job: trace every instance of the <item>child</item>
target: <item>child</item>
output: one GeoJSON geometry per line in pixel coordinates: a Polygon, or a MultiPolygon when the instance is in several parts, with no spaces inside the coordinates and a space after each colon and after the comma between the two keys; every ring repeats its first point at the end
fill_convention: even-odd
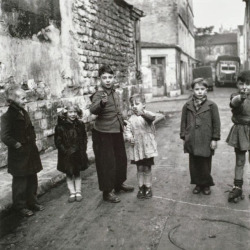
{"type": "Polygon", "coordinates": [[[81,189],[81,180],[80,171],[85,170],[88,166],[88,160],[86,152],[87,146],[87,136],[84,123],[77,118],[81,115],[81,111],[77,105],[71,105],[66,106],[66,111],[63,115],[58,117],[58,123],[55,129],[55,144],[58,150],[58,162],[57,169],[62,172],[66,174],[66,178],[67,184],[70,194],[68,201],[73,203],[75,200],[79,202],[82,200],[81,189]]]}
{"type": "Polygon", "coordinates": [[[189,165],[191,180],[191,184],[197,184],[193,190],[193,194],[197,194],[201,192],[201,190],[206,196],[211,194],[210,186],[213,186],[214,184],[211,174],[212,158],[214,151],[217,147],[217,141],[220,140],[220,119],[217,105],[213,102],[207,99],[207,90],[208,86],[203,78],[196,78],[191,85],[193,92],[193,98],[184,105],[182,111],[180,136],[184,141],[184,152],[189,154],[189,165]]]}
{"type": "Polygon", "coordinates": [[[232,120],[234,124],[226,140],[229,145],[235,148],[236,163],[235,167],[234,186],[232,190],[229,194],[228,201],[230,202],[232,201],[237,202],[238,198],[242,197],[243,173],[245,162],[246,160],[245,155],[247,150],[250,151],[250,137],[249,139],[250,131],[250,71],[242,71],[237,80],[238,93],[232,94],[230,100],[230,106],[232,110],[232,120]]]}
{"type": "Polygon", "coordinates": [[[126,127],[125,134],[125,138],[131,143],[129,148],[131,163],[136,164],[137,168],[137,177],[139,189],[137,196],[138,199],[151,198],[152,196],[152,179],[151,166],[154,165],[154,157],[158,155],[157,151],[157,147],[155,139],[155,128],[153,122],[155,119],[155,115],[150,112],[145,110],[145,98],[141,95],[135,95],[130,98],[130,102],[132,107],[133,115],[129,119],[126,127]]]}
{"type": "Polygon", "coordinates": [[[36,137],[34,129],[29,116],[25,109],[26,97],[26,92],[19,87],[21,86],[13,85],[7,89],[6,94],[9,107],[6,113],[1,116],[1,139],[4,144],[8,146],[8,172],[13,176],[12,185],[13,208],[19,212],[23,216],[28,217],[34,215],[33,211],[41,211],[45,208],[37,202],[37,190],[38,184],[37,173],[42,170],[42,166],[37,146],[36,145],[36,137]]]}
{"type": "Polygon", "coordinates": [[[95,156],[97,173],[98,176],[99,188],[103,193],[103,199],[108,202],[115,203],[121,202],[120,200],[113,192],[113,188],[116,191],[132,192],[134,188],[124,184],[127,174],[127,159],[123,136],[123,130],[124,122],[121,114],[119,97],[113,88],[115,78],[114,73],[109,66],[102,66],[99,70],[99,75],[101,83],[101,89],[96,92],[91,98],[92,102],[90,109],[90,113],[97,115],[92,133],[93,144],[93,148],[95,156]]]}

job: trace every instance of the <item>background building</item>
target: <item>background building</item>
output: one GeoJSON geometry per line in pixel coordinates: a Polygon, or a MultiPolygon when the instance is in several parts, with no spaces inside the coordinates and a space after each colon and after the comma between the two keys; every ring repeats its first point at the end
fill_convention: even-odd
{"type": "Polygon", "coordinates": [[[218,56],[223,55],[239,56],[238,55],[237,33],[223,33],[221,34],[204,35],[196,36],[195,39],[195,50],[196,58],[206,65],[213,65],[216,60],[218,56]]]}
{"type": "Polygon", "coordinates": [[[246,3],[245,14],[243,29],[244,48],[244,54],[243,59],[244,57],[242,64],[244,69],[246,70],[250,70],[250,1],[248,0],[242,0],[246,3]]]}
{"type": "Polygon", "coordinates": [[[192,0],[129,0],[127,1],[142,10],[145,14],[141,21],[142,58],[142,62],[141,66],[143,79],[143,85],[144,91],[150,95],[156,96],[165,95],[174,96],[182,93],[188,88],[192,78],[192,66],[196,63],[195,56],[193,16],[194,18],[192,0]]]}

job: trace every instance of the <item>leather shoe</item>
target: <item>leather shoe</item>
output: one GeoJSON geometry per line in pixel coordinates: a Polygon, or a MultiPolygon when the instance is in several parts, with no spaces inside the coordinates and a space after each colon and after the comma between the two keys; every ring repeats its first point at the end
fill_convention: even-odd
{"type": "Polygon", "coordinates": [[[33,211],[30,210],[26,208],[24,208],[19,211],[19,212],[21,216],[25,217],[29,217],[34,215],[33,211]]]}
{"type": "Polygon", "coordinates": [[[114,203],[119,203],[120,201],[120,200],[113,192],[109,192],[111,193],[103,194],[103,200],[107,202],[114,203]]]}
{"type": "Polygon", "coordinates": [[[46,208],[45,207],[39,204],[35,204],[29,207],[29,208],[34,211],[42,211],[46,208]]]}
{"type": "Polygon", "coordinates": [[[193,194],[199,194],[201,191],[201,187],[196,185],[196,186],[193,190],[193,194]]]}
{"type": "Polygon", "coordinates": [[[134,187],[124,184],[123,183],[120,187],[116,188],[115,187],[115,192],[121,192],[119,191],[129,192],[133,192],[134,191],[134,187]]]}
{"type": "Polygon", "coordinates": [[[208,187],[204,187],[202,191],[204,195],[210,195],[211,194],[211,190],[209,186],[208,187]]]}

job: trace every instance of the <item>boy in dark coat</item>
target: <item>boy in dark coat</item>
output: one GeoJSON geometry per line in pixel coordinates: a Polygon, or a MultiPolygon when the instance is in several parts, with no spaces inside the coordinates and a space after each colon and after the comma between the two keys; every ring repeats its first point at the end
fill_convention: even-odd
{"type": "Polygon", "coordinates": [[[114,194],[113,189],[116,191],[132,192],[135,188],[124,184],[127,176],[127,159],[123,136],[123,130],[124,122],[121,114],[119,97],[113,88],[115,76],[113,70],[108,66],[102,66],[99,70],[99,75],[102,89],[97,91],[92,97],[92,103],[90,109],[90,113],[97,115],[92,133],[93,144],[93,148],[95,156],[98,179],[99,184],[99,188],[103,193],[103,199],[108,202],[115,203],[120,202],[120,199],[114,194]]]}
{"type": "Polygon", "coordinates": [[[65,110],[66,111],[63,115],[58,117],[58,123],[55,129],[55,144],[58,149],[58,162],[57,169],[62,172],[66,174],[66,178],[67,184],[70,194],[68,201],[71,202],[76,201],[80,202],[82,200],[81,189],[81,180],[80,171],[87,169],[88,165],[88,160],[86,152],[87,146],[87,136],[84,123],[77,118],[81,115],[81,111],[77,105],[68,105],[65,110]]]}
{"type": "Polygon", "coordinates": [[[34,214],[32,210],[36,211],[40,211],[45,208],[38,203],[36,194],[38,185],[37,173],[42,170],[42,166],[37,146],[36,145],[36,137],[34,129],[27,111],[24,109],[26,101],[26,93],[18,86],[13,85],[6,91],[9,107],[6,113],[1,116],[1,139],[4,144],[8,146],[8,171],[13,177],[12,186],[13,208],[19,211],[24,216],[31,216],[34,214]]]}
{"type": "Polygon", "coordinates": [[[207,91],[208,85],[202,78],[196,78],[193,82],[191,86],[193,90],[193,98],[186,103],[182,109],[181,126],[180,136],[184,141],[184,152],[189,154],[189,164],[191,179],[191,184],[197,184],[193,191],[194,194],[198,194],[202,191],[205,195],[209,195],[211,193],[210,186],[213,186],[214,184],[211,174],[212,155],[217,147],[217,141],[220,140],[220,119],[217,105],[213,102],[207,99],[207,91]]]}

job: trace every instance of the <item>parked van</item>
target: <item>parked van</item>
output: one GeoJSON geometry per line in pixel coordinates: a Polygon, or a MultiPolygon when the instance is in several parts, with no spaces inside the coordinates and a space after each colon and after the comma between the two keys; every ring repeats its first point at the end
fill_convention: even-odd
{"type": "Polygon", "coordinates": [[[208,85],[208,90],[214,91],[213,90],[214,83],[213,78],[212,67],[210,66],[201,66],[203,67],[198,67],[193,69],[193,79],[197,78],[201,78],[205,79],[208,85]]]}
{"type": "Polygon", "coordinates": [[[217,87],[223,86],[227,84],[232,84],[230,85],[236,86],[237,80],[238,75],[240,71],[240,58],[235,56],[232,56],[225,55],[221,56],[218,56],[217,60],[216,61],[216,76],[215,83],[217,87]]]}

